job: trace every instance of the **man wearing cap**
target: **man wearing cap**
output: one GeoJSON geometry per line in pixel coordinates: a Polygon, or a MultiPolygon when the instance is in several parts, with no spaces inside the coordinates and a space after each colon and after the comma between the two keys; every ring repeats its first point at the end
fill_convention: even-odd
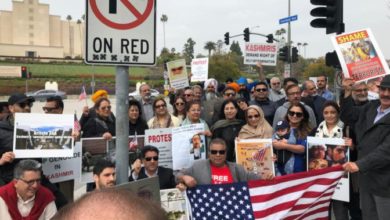
{"type": "Polygon", "coordinates": [[[16,163],[14,161],[15,156],[13,152],[13,135],[14,129],[15,113],[30,113],[34,101],[35,101],[33,97],[28,97],[23,94],[18,93],[10,95],[8,102],[8,108],[11,113],[0,122],[0,186],[11,181],[13,177],[13,169],[16,163]]]}
{"type": "Polygon", "coordinates": [[[358,151],[358,160],[354,162],[348,162],[343,165],[345,170],[352,173],[359,172],[360,199],[363,217],[365,219],[376,220],[374,219],[385,220],[390,219],[390,128],[390,75],[386,75],[381,82],[379,92],[380,99],[372,101],[361,107],[354,115],[356,139],[356,147],[358,151]]]}

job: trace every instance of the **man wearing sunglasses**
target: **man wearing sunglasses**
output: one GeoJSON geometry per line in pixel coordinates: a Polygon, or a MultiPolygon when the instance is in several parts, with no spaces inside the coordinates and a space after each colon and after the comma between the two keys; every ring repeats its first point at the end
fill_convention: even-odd
{"type": "Polygon", "coordinates": [[[224,140],[219,138],[215,138],[210,142],[209,155],[209,159],[205,160],[199,160],[195,162],[190,168],[182,170],[177,174],[176,179],[178,183],[177,188],[183,190],[187,187],[195,187],[198,183],[199,185],[208,184],[223,184],[237,182],[241,182],[251,180],[264,178],[265,179],[272,179],[273,177],[272,173],[268,173],[261,177],[256,174],[252,173],[246,171],[242,166],[235,163],[226,161],[226,144],[224,140]]]}
{"type": "Polygon", "coordinates": [[[54,200],[55,198],[51,192],[40,184],[42,171],[41,170],[41,164],[34,160],[22,160],[16,165],[14,173],[14,180],[6,185],[1,187],[0,188],[0,220],[23,219],[38,219],[47,220],[52,218],[55,214],[57,210],[54,200]]]}
{"type": "Polygon", "coordinates": [[[167,168],[160,166],[158,162],[159,158],[159,151],[155,146],[147,145],[142,148],[141,155],[141,160],[137,159],[133,164],[131,174],[128,181],[133,181],[150,177],[158,176],[159,180],[160,189],[167,189],[174,188],[176,184],[172,169],[167,168]],[[142,164],[140,163],[142,159],[142,164]],[[142,166],[143,163],[143,168],[142,166]]]}
{"type": "Polygon", "coordinates": [[[268,85],[264,82],[259,82],[255,85],[254,90],[254,100],[250,101],[249,105],[256,105],[262,109],[264,113],[265,118],[269,124],[272,124],[274,116],[275,113],[277,108],[277,104],[269,99],[269,92],[268,85]]]}
{"type": "Polygon", "coordinates": [[[62,98],[59,96],[53,96],[47,98],[44,107],[42,107],[43,111],[47,114],[61,114],[63,113],[64,105],[62,98]]]}

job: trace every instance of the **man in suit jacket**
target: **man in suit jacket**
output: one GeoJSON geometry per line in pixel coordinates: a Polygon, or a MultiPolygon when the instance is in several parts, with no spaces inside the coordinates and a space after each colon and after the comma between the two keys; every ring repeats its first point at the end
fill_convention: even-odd
{"type": "Polygon", "coordinates": [[[377,219],[381,220],[390,219],[390,113],[390,75],[388,75],[381,81],[379,94],[380,100],[370,102],[360,108],[354,116],[355,121],[356,145],[358,152],[358,160],[355,162],[349,162],[343,165],[345,170],[352,173],[359,172],[359,176],[360,196],[363,219],[368,219],[372,220],[377,219]]]}
{"type": "Polygon", "coordinates": [[[143,147],[141,154],[143,167],[141,166],[141,162],[139,159],[134,162],[132,171],[128,181],[132,181],[151,177],[158,176],[159,179],[160,189],[166,189],[175,188],[176,184],[172,169],[166,168],[158,165],[159,155],[159,151],[156,147],[149,145],[143,147]]]}

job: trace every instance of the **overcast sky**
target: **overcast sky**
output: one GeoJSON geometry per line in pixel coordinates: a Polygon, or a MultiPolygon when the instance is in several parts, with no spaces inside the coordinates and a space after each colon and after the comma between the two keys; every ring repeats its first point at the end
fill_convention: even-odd
{"type": "MultiPolygon", "coordinates": [[[[201,53],[206,55],[207,51],[203,49],[205,42],[223,40],[225,33],[230,31],[230,35],[241,34],[246,27],[250,27],[252,32],[264,34],[270,34],[281,28],[287,29],[287,24],[279,25],[278,20],[288,15],[288,0],[158,0],[157,5],[157,54],[159,54],[163,44],[163,32],[160,18],[163,13],[169,17],[166,26],[166,45],[169,49],[173,47],[178,51],[182,51],[184,43],[190,36],[196,43],[195,54],[201,53]]],[[[346,32],[367,28],[371,28],[386,59],[390,59],[390,15],[389,0],[344,0],[344,20],[346,32]]],[[[315,57],[324,56],[325,52],[333,51],[333,47],[329,38],[325,33],[325,29],[311,28],[310,23],[311,19],[310,11],[313,7],[308,0],[291,0],[291,15],[298,14],[298,20],[292,23],[292,42],[307,43],[306,52],[306,57],[315,57]]],[[[64,19],[69,13],[75,20],[85,13],[85,0],[40,0],[40,3],[50,3],[50,14],[59,15],[64,19]]],[[[11,0],[0,0],[0,10],[11,10],[11,0]]],[[[265,42],[265,38],[251,35],[251,42],[265,42]]],[[[243,36],[231,40],[237,40],[243,45],[243,36]]]]}

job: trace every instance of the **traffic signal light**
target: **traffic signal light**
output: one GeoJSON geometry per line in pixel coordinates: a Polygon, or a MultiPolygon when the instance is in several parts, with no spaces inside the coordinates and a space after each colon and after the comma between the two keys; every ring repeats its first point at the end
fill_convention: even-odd
{"type": "Polygon", "coordinates": [[[269,43],[273,43],[274,37],[273,39],[273,34],[270,34],[265,37],[267,37],[267,41],[265,42],[269,43]]]}
{"type": "Polygon", "coordinates": [[[285,46],[279,49],[279,60],[286,62],[288,62],[289,58],[289,47],[287,46],[285,46]]]}
{"type": "Polygon", "coordinates": [[[225,36],[225,37],[224,41],[226,45],[229,45],[229,41],[230,35],[229,37],[229,32],[226,32],[224,36],[225,36]]]}
{"type": "Polygon", "coordinates": [[[325,59],[325,63],[328,67],[329,66],[336,68],[339,68],[340,70],[341,66],[341,65],[336,52],[334,51],[332,52],[330,52],[326,54],[325,59]]]}
{"type": "Polygon", "coordinates": [[[291,62],[295,63],[296,62],[297,62],[299,57],[298,56],[298,49],[296,47],[292,47],[292,51],[291,62]]]}
{"type": "Polygon", "coordinates": [[[21,66],[21,77],[24,78],[28,78],[27,71],[27,67],[25,66],[21,66]]]}
{"type": "Polygon", "coordinates": [[[243,32],[244,34],[244,41],[249,42],[250,40],[250,35],[249,28],[245,28],[243,32]]]}
{"type": "Polygon", "coordinates": [[[310,14],[315,17],[320,17],[311,21],[311,26],[317,28],[326,28],[326,34],[335,33],[339,34],[344,32],[345,27],[343,21],[343,0],[310,0],[313,5],[319,5],[323,7],[318,7],[311,10],[310,14]]]}

